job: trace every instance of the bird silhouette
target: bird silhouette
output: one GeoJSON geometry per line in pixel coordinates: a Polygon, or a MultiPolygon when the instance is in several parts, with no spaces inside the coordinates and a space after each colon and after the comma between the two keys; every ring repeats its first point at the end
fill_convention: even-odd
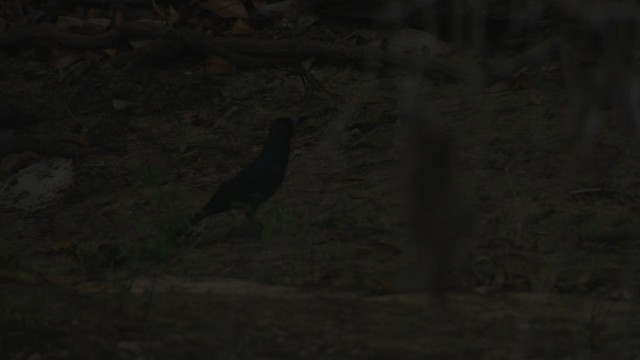
{"type": "Polygon", "coordinates": [[[300,117],[283,118],[274,119],[270,128],[268,136],[261,152],[255,160],[232,178],[221,183],[217,191],[205,206],[191,218],[189,224],[191,228],[204,219],[222,212],[234,209],[242,209],[249,220],[258,224],[262,230],[262,225],[257,221],[255,214],[259,206],[277,192],[284,178],[287,169],[291,138],[296,125],[305,119],[300,117]]]}

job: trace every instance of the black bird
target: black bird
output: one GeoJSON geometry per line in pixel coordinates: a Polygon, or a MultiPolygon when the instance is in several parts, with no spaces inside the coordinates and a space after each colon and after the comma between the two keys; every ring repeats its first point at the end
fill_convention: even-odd
{"type": "Polygon", "coordinates": [[[291,139],[295,125],[299,124],[304,119],[299,117],[279,118],[273,121],[269,133],[262,150],[258,157],[243,170],[229,180],[222,182],[217,191],[206,205],[190,219],[190,226],[194,226],[204,219],[216,214],[233,209],[241,209],[245,211],[247,218],[259,224],[255,217],[255,213],[260,204],[268,200],[279,188],[285,175],[289,156],[291,139]]]}

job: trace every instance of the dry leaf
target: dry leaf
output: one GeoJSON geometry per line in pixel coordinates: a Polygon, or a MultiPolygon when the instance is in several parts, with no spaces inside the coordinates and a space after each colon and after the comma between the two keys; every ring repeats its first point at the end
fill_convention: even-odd
{"type": "Polygon", "coordinates": [[[94,19],[89,19],[81,28],[81,29],[88,28],[92,29],[94,28],[100,30],[98,31],[103,31],[107,29],[112,24],[112,20],[107,18],[92,18],[94,19]]]}
{"type": "Polygon", "coordinates": [[[186,20],[188,27],[196,29],[202,29],[202,27],[201,26],[205,19],[197,17],[191,17],[186,20]]]}
{"type": "Polygon", "coordinates": [[[248,281],[238,280],[222,280],[214,278],[200,278],[196,279],[171,276],[164,276],[160,277],[144,277],[133,280],[130,285],[130,289],[131,293],[136,294],[147,293],[151,291],[158,293],[174,292],[178,290],[185,293],[212,294],[241,294],[245,296],[249,294],[258,294],[264,297],[276,296],[280,297],[286,294],[297,294],[298,290],[294,288],[279,286],[267,285],[248,281]]]}
{"type": "Polygon", "coordinates": [[[310,71],[311,67],[312,67],[314,62],[315,62],[315,56],[314,58],[313,56],[308,58],[301,63],[302,67],[307,71],[310,71]]]}
{"type": "Polygon", "coordinates": [[[129,108],[134,105],[132,102],[126,100],[114,98],[112,102],[112,105],[114,109],[119,111],[122,110],[129,108]]]}
{"type": "Polygon", "coordinates": [[[447,57],[451,55],[452,51],[449,45],[435,37],[435,36],[425,31],[416,29],[402,29],[390,33],[388,37],[388,49],[404,52],[406,51],[413,52],[425,52],[447,57]]]}
{"type": "Polygon", "coordinates": [[[63,139],[57,140],[54,142],[61,143],[65,143],[79,146],[83,147],[87,147],[90,146],[89,142],[83,139],[65,138],[67,139],[63,139]]]}
{"type": "Polygon", "coordinates": [[[588,54],[577,54],[576,56],[576,60],[581,64],[585,66],[594,66],[598,64],[598,61],[596,57],[592,55],[588,54]]]}
{"type": "Polygon", "coordinates": [[[171,6],[170,5],[167,11],[167,15],[166,22],[170,25],[172,26],[176,24],[180,21],[180,14],[171,6]]]}
{"type": "Polygon", "coordinates": [[[200,3],[201,7],[212,12],[221,17],[226,18],[232,18],[247,19],[248,15],[245,7],[240,0],[205,0],[200,3]]]}
{"type": "Polygon", "coordinates": [[[184,121],[190,123],[195,121],[196,120],[197,120],[199,114],[198,111],[192,110],[187,110],[182,113],[182,117],[184,121]]]}
{"type": "Polygon", "coordinates": [[[114,47],[115,48],[109,48],[103,49],[100,51],[109,57],[112,58],[117,54],[118,49],[114,47]]]}
{"type": "Polygon", "coordinates": [[[298,0],[285,0],[281,1],[268,3],[264,2],[260,3],[254,2],[254,6],[256,7],[258,14],[271,19],[271,21],[274,27],[289,27],[294,24],[297,28],[307,27],[314,24],[318,19],[318,17],[302,8],[299,5],[298,0]]]}
{"type": "Polygon", "coordinates": [[[217,56],[209,56],[206,60],[204,66],[204,72],[209,75],[236,75],[237,71],[234,65],[222,58],[217,56]]]}
{"type": "Polygon", "coordinates": [[[237,35],[244,35],[251,34],[255,32],[255,29],[248,24],[245,20],[241,19],[237,19],[234,24],[232,30],[232,34],[237,35]]]}
{"type": "Polygon", "coordinates": [[[79,19],[67,16],[59,16],[57,19],[56,23],[56,27],[61,30],[67,30],[76,29],[83,25],[84,21],[83,21],[79,19]]]}
{"type": "Polygon", "coordinates": [[[346,44],[355,45],[368,44],[377,48],[381,48],[385,40],[384,36],[381,32],[372,30],[357,30],[341,39],[340,42],[346,44]]]}
{"type": "MultiPolygon", "coordinates": [[[[212,31],[216,32],[220,30],[221,25],[220,25],[219,21],[215,21],[209,18],[199,18],[193,17],[187,22],[191,27],[199,30],[205,33],[212,31]]],[[[220,19],[215,19],[218,20],[220,19]]]]}
{"type": "Polygon", "coordinates": [[[99,8],[92,8],[88,9],[86,14],[87,18],[95,18],[99,17],[104,16],[105,12],[105,11],[99,8]]]}
{"type": "Polygon", "coordinates": [[[498,270],[495,275],[493,280],[491,284],[491,289],[494,290],[499,290],[504,289],[504,287],[506,283],[506,275],[504,271],[500,270],[498,270]]]}
{"type": "Polygon", "coordinates": [[[43,275],[45,280],[50,283],[62,286],[72,286],[76,284],[88,281],[86,276],[78,275],[43,275]]]}
{"type": "Polygon", "coordinates": [[[117,345],[117,349],[127,351],[125,352],[133,353],[137,353],[141,352],[142,349],[138,342],[132,341],[120,341],[117,345]]]}
{"type": "Polygon", "coordinates": [[[484,90],[483,92],[489,94],[493,94],[507,91],[507,90],[511,89],[511,87],[509,83],[504,81],[496,83],[495,83],[484,90]]]}
{"type": "Polygon", "coordinates": [[[119,11],[115,13],[114,18],[115,27],[121,27],[122,25],[125,21],[125,16],[123,11],[119,11]]]}
{"type": "Polygon", "coordinates": [[[75,289],[80,292],[83,293],[88,293],[105,292],[111,289],[111,285],[110,285],[106,283],[100,283],[96,281],[89,281],[75,285],[75,289]]]}
{"type": "Polygon", "coordinates": [[[0,270],[0,283],[12,282],[13,283],[28,283],[32,284],[37,282],[36,278],[32,275],[26,272],[19,271],[0,270]]]}
{"type": "Polygon", "coordinates": [[[11,30],[17,29],[23,27],[30,24],[27,18],[18,18],[20,19],[15,19],[10,22],[8,26],[8,29],[11,30]]]}
{"type": "Polygon", "coordinates": [[[153,41],[155,40],[144,39],[140,39],[142,40],[133,40],[129,42],[133,49],[137,49],[145,47],[150,45],[155,42],[153,41]]]}
{"type": "Polygon", "coordinates": [[[154,0],[152,0],[152,5],[157,14],[158,14],[164,23],[170,26],[172,26],[178,23],[180,19],[180,16],[175,10],[172,6],[168,6],[168,8],[164,9],[159,7],[154,0]]]}
{"type": "Polygon", "coordinates": [[[79,61],[84,59],[84,53],[78,52],[66,51],[54,48],[52,51],[52,56],[49,61],[49,64],[54,68],[60,70],[65,69],[79,61]]]}
{"type": "Polygon", "coordinates": [[[92,63],[98,63],[102,61],[102,60],[106,58],[106,54],[103,53],[98,51],[88,50],[86,52],[85,50],[84,58],[87,62],[92,63]]]}
{"type": "Polygon", "coordinates": [[[75,246],[75,244],[73,240],[67,239],[63,240],[60,240],[55,242],[51,244],[51,250],[55,252],[63,252],[68,250],[72,250],[75,246]]]}
{"type": "Polygon", "coordinates": [[[528,89],[531,87],[531,83],[529,79],[525,78],[520,78],[513,80],[510,85],[511,90],[519,90],[528,89]]]}
{"type": "Polygon", "coordinates": [[[532,96],[528,98],[527,103],[528,106],[537,106],[541,105],[542,102],[539,96],[535,95],[532,95],[532,96]]]}
{"type": "Polygon", "coordinates": [[[252,2],[255,8],[259,10],[260,9],[265,6],[267,6],[269,2],[266,0],[253,0],[253,2],[252,2]]]}
{"type": "Polygon", "coordinates": [[[330,280],[338,278],[342,275],[342,271],[339,269],[330,269],[332,270],[325,271],[323,275],[321,277],[322,280],[330,280]]]}

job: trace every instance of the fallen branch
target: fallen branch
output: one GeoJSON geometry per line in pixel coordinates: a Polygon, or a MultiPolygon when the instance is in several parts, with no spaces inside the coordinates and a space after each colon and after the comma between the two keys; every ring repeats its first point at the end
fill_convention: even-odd
{"type": "Polygon", "coordinates": [[[56,156],[68,159],[75,159],[96,152],[96,148],[91,148],[85,140],[67,137],[19,135],[21,136],[6,136],[0,133],[0,159],[13,153],[30,152],[34,152],[41,155],[56,156]]]}
{"type": "Polygon", "coordinates": [[[62,31],[52,24],[40,24],[27,26],[11,31],[0,34],[0,48],[8,48],[17,46],[26,43],[32,43],[44,40],[54,41],[61,45],[71,48],[86,49],[100,49],[112,47],[129,38],[140,37],[158,38],[171,29],[164,27],[164,26],[145,21],[138,21],[125,24],[118,28],[103,33],[93,34],[81,34],[62,31]]]}
{"type": "Polygon", "coordinates": [[[172,29],[160,24],[147,21],[127,22],[118,28],[99,34],[80,34],[61,31],[52,24],[43,24],[28,26],[12,31],[0,34],[0,49],[13,47],[26,43],[34,43],[43,40],[55,41],[60,45],[70,48],[83,49],[102,49],[116,46],[123,42],[137,38],[150,38],[159,40],[152,52],[154,57],[158,57],[160,51],[168,51],[167,38],[172,44],[176,42],[187,51],[203,55],[218,55],[226,58],[239,66],[260,66],[288,60],[298,61],[311,56],[315,56],[338,62],[351,62],[374,67],[383,65],[404,66],[415,64],[428,71],[433,70],[451,73],[458,73],[452,60],[418,51],[392,51],[364,45],[352,46],[305,39],[260,39],[215,37],[191,30],[172,29]]]}

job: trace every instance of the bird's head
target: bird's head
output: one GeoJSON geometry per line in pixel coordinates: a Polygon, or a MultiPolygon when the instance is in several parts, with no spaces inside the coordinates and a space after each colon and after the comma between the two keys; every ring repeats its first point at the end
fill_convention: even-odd
{"type": "Polygon", "coordinates": [[[283,117],[275,119],[272,123],[266,143],[264,148],[280,147],[284,147],[288,150],[289,144],[295,127],[297,126],[307,118],[305,117],[293,116],[295,117],[283,117]]]}
{"type": "Polygon", "coordinates": [[[272,135],[280,137],[289,137],[292,135],[294,128],[303,122],[308,117],[300,116],[294,116],[290,117],[283,117],[275,119],[272,123],[270,130],[270,136],[272,135]]]}

